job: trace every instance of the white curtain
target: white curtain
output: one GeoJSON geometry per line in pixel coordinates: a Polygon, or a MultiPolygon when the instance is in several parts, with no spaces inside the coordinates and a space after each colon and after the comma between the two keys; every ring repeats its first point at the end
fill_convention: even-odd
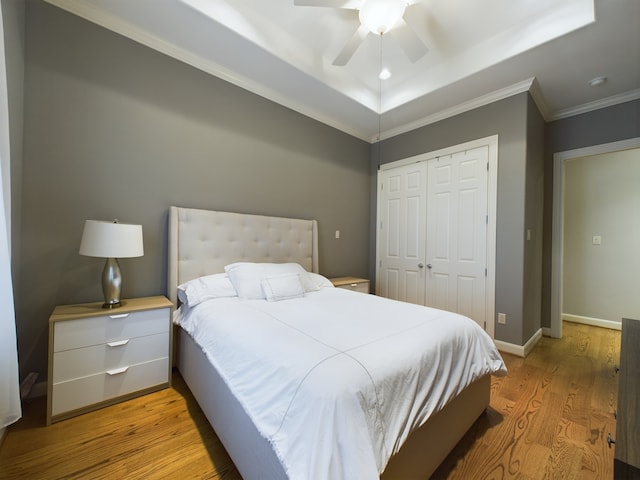
{"type": "Polygon", "coordinates": [[[0,210],[0,430],[19,419],[21,415],[20,393],[15,318],[11,272],[11,265],[8,222],[10,218],[7,213],[10,212],[9,169],[10,164],[8,95],[7,88],[7,76],[2,8],[0,3],[0,198],[2,202],[0,210]]]}

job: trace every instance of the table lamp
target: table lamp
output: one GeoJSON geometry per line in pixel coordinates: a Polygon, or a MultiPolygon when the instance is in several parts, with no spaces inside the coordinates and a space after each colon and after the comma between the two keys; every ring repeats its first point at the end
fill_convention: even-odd
{"type": "Polygon", "coordinates": [[[117,221],[106,221],[86,220],[79,251],[79,255],[105,258],[107,259],[102,274],[102,287],[105,301],[103,308],[111,309],[119,307],[122,278],[118,258],[126,258],[143,256],[143,238],[141,225],[124,224],[117,221]]]}

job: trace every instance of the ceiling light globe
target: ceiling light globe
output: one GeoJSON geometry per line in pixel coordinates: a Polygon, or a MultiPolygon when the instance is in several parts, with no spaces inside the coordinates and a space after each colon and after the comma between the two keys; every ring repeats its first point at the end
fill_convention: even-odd
{"type": "Polygon", "coordinates": [[[381,35],[389,31],[403,16],[406,6],[406,0],[365,0],[362,5],[359,11],[359,17],[361,24],[371,32],[376,34],[381,35]]]}

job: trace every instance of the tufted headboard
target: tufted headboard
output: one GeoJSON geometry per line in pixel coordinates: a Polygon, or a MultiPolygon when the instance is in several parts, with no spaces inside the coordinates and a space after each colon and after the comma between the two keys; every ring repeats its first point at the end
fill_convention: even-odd
{"type": "Polygon", "coordinates": [[[317,221],[234,213],[171,206],[169,211],[168,266],[167,296],[177,306],[177,286],[189,280],[205,275],[223,272],[225,265],[238,261],[283,263],[294,262],[301,264],[308,271],[319,272],[317,221]]]}

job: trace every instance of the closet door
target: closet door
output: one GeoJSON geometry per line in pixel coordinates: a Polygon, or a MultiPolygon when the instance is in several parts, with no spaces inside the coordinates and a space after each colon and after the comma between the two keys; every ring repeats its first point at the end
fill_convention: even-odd
{"type": "Polygon", "coordinates": [[[484,328],[486,292],[487,206],[487,181],[488,147],[480,147],[428,160],[426,247],[426,290],[425,305],[462,314],[471,318],[484,328]]]}
{"type": "Polygon", "coordinates": [[[377,239],[378,257],[376,290],[377,294],[385,297],[424,305],[425,297],[425,284],[424,263],[427,214],[426,213],[426,162],[419,162],[380,171],[379,180],[378,233],[377,239]]]}
{"type": "Polygon", "coordinates": [[[488,186],[487,171],[489,147],[483,146],[436,157],[424,158],[414,162],[382,169],[379,174],[379,185],[376,293],[386,297],[433,307],[466,315],[485,328],[486,316],[488,186]]]}

